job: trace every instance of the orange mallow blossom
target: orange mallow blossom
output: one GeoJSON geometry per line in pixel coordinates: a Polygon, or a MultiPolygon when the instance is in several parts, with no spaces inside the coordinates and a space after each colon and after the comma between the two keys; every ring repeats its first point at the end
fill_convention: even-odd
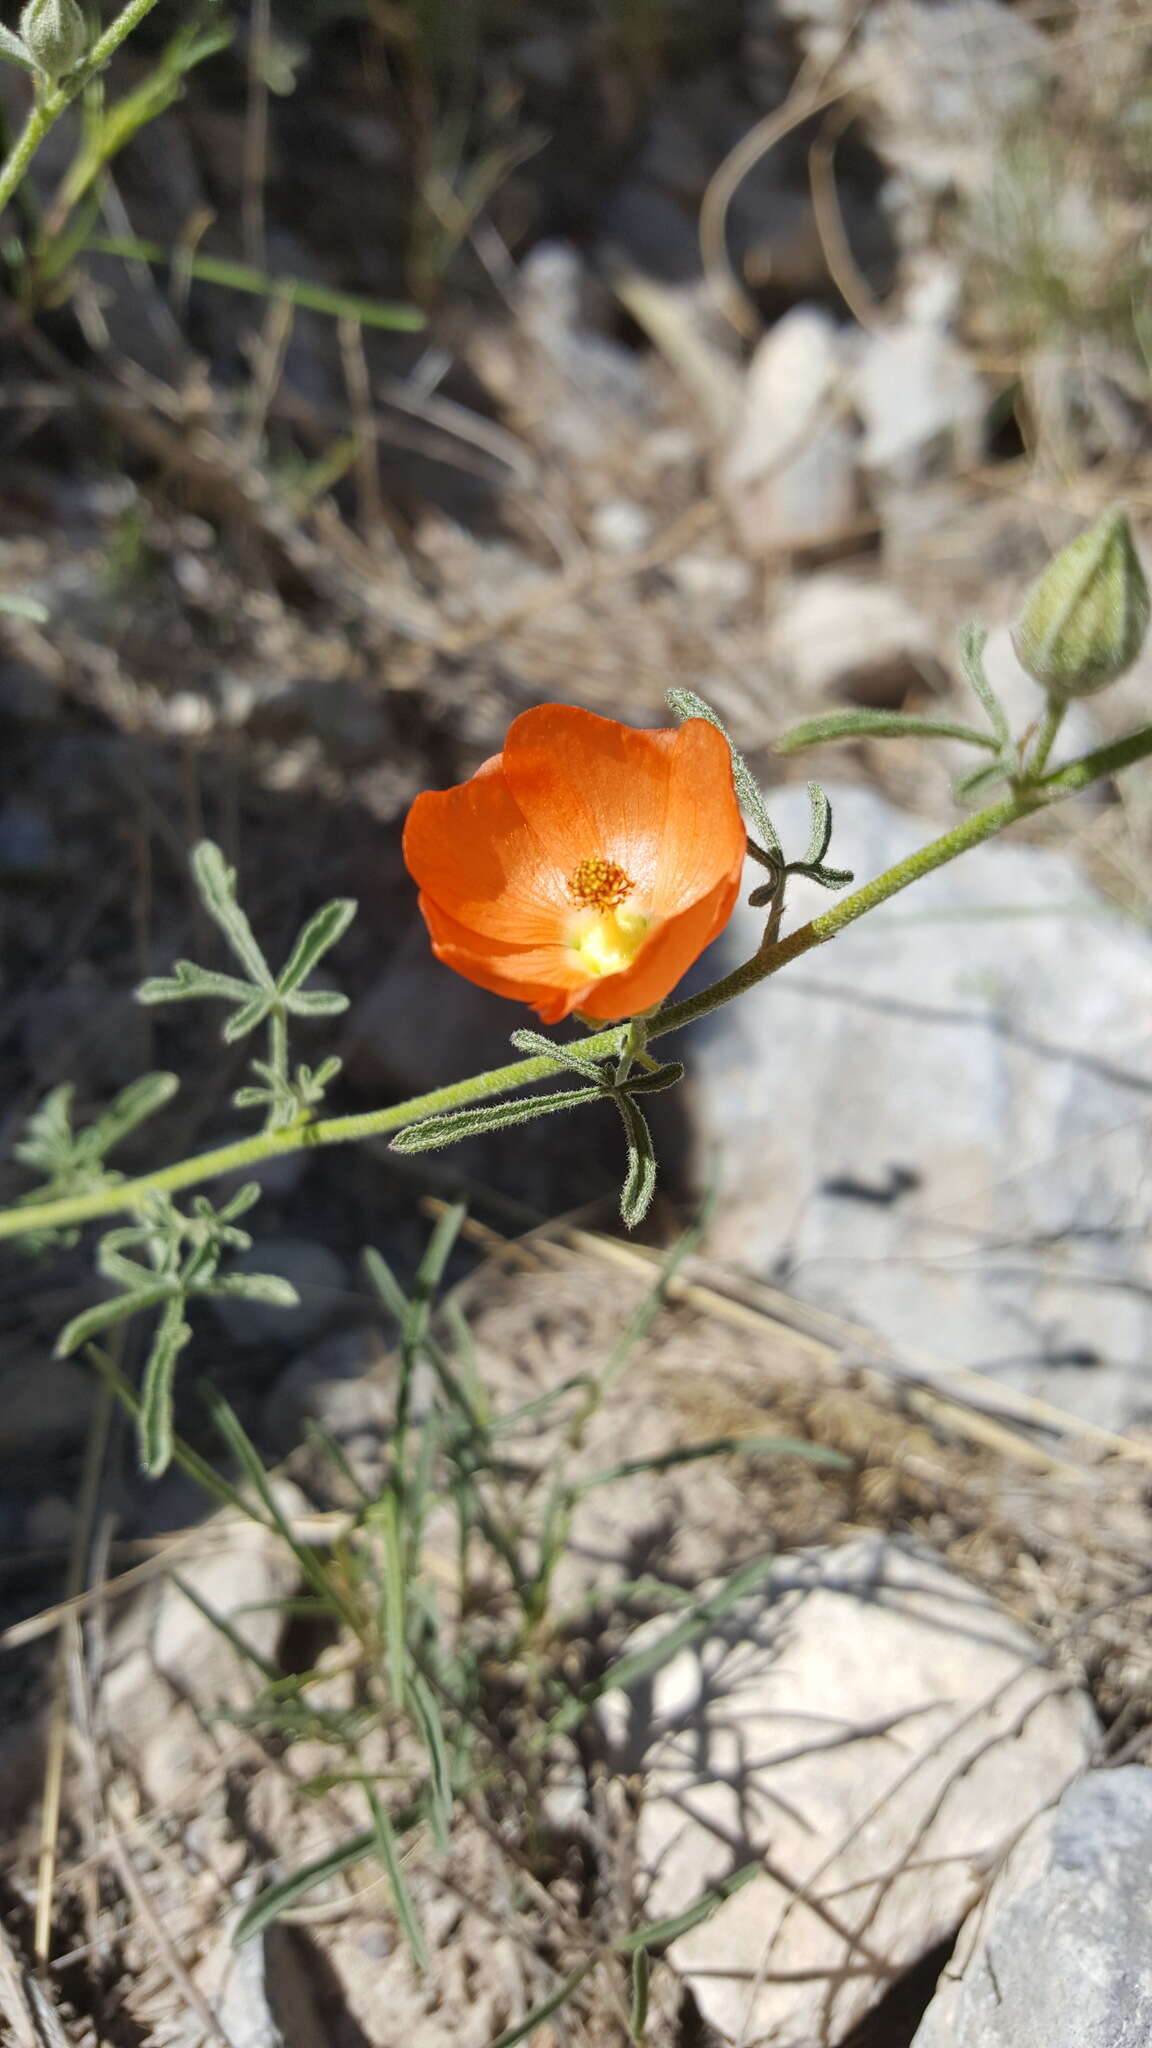
{"type": "Polygon", "coordinates": [[[576,707],[556,704],[530,709],[512,722],[502,753],[486,761],[465,784],[415,798],[404,831],[404,854],[438,958],[481,987],[534,1005],[543,1022],[553,1024],[575,1011],[607,1023],[649,1009],[665,997],[728,921],[740,889],[746,835],[733,785],[730,751],[723,734],[699,718],[672,730],[638,730],[576,707]]]}

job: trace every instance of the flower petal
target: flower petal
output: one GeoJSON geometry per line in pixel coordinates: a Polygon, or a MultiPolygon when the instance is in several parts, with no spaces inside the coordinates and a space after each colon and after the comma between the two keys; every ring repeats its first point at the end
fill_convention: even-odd
{"type": "Polygon", "coordinates": [[[688,720],[676,733],[670,761],[669,789],[652,906],[656,916],[672,915],[711,893],[723,879],[735,877],[734,899],[745,857],[746,831],[734,789],[730,750],[724,735],[702,719],[688,720]]]}
{"type": "Polygon", "coordinates": [[[572,1007],[601,1022],[612,1022],[651,1008],[665,998],[728,922],[740,890],[742,867],[722,878],[708,894],[656,927],[631,968],[620,974],[605,977],[584,991],[572,1007]]]}
{"type": "Polygon", "coordinates": [[[563,881],[583,861],[598,855],[618,863],[637,886],[637,901],[655,887],[669,793],[671,759],[679,736],[675,731],[634,729],[575,706],[558,704],[535,707],[518,717],[508,730],[502,761],[509,788],[536,841],[563,881]]]}
{"type": "Polygon", "coordinates": [[[404,827],[403,850],[407,868],[422,892],[472,932],[525,945],[545,944],[559,933],[559,918],[570,910],[561,875],[541,851],[509,788],[500,755],[485,762],[465,784],[416,796],[404,827]]]}
{"type": "Polygon", "coordinates": [[[556,1022],[580,1006],[588,987],[587,977],[571,950],[559,943],[525,948],[471,931],[422,894],[418,903],[427,925],[436,957],[469,980],[500,995],[535,1006],[545,1022],[556,1022]]]}

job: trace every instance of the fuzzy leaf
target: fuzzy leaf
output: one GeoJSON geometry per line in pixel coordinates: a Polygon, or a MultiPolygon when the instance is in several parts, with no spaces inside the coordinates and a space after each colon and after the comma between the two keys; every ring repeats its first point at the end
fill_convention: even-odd
{"type": "Polygon", "coordinates": [[[682,719],[699,718],[710,724],[722,734],[729,746],[732,762],[734,785],[744,816],[755,829],[764,847],[770,852],[782,856],[781,843],[768,814],[760,788],[721,720],[712,708],[694,692],[676,689],[666,693],[666,701],[675,715],[682,719]]]}
{"type": "Polygon", "coordinates": [[[810,869],[822,863],[832,837],[832,810],[830,802],[826,794],[817,782],[809,780],[808,789],[811,817],[810,843],[803,864],[810,869]]]}
{"type": "Polygon", "coordinates": [[[685,1066],[681,1061],[671,1061],[649,1072],[633,1073],[627,1081],[627,1094],[661,1092],[678,1084],[684,1078],[685,1066]]]}
{"type": "Polygon", "coordinates": [[[173,1281],[165,1279],[148,1288],[141,1288],[138,1292],[123,1294],[94,1306],[71,1320],[60,1334],[55,1347],[55,1355],[62,1358],[69,1356],[100,1332],[133,1315],[154,1307],[167,1300],[173,1292],[173,1281]]]}
{"type": "Polygon", "coordinates": [[[172,1390],[176,1364],[180,1352],[192,1337],[191,1327],[183,1320],[184,1298],[175,1294],[166,1304],[158,1326],[144,1372],[138,1421],[138,1445],[141,1469],[153,1479],[161,1476],[171,1461],[173,1445],[172,1416],[172,1390]]]}
{"type": "Polygon", "coordinates": [[[762,1863],[758,1860],[741,1867],[706,1890],[692,1905],[676,1916],[646,1923],[633,1933],[615,1942],[613,1946],[617,1953],[628,1954],[659,1947],[665,1947],[706,1920],[722,1904],[762,1872],[762,1863]]]}
{"type": "Polygon", "coordinates": [[[786,755],[825,741],[852,737],[925,736],[957,739],[996,752],[999,744],[990,735],[964,724],[911,714],[860,708],[826,714],[793,727],[773,743],[775,753],[786,755]]]}
{"type": "Polygon", "coordinates": [[[225,1022],[222,1035],[226,1043],[234,1043],[248,1035],[264,1021],[274,1006],[276,1000],[275,992],[257,991],[225,1022]]]}
{"type": "Polygon", "coordinates": [[[205,908],[220,928],[232,950],[257,985],[269,989],[275,988],[274,978],[235,894],[236,873],[227,864],[221,851],[213,842],[206,840],[199,843],[192,854],[192,868],[198,891],[205,908]]]}
{"type": "Polygon", "coordinates": [[[577,1048],[564,1043],[556,1043],[528,1028],[511,1033],[511,1043],[516,1049],[535,1056],[546,1056],[559,1066],[577,1073],[591,1083],[600,1083],[601,1071],[596,1062],[582,1056],[577,1048]]]}
{"type": "Polygon", "coordinates": [[[1012,736],[1008,718],[987,677],[983,657],[988,635],[987,629],[975,622],[969,622],[961,631],[959,645],[961,665],[968,681],[978,696],[987,713],[999,746],[1004,749],[1012,747],[1012,736]]]}
{"type": "Polygon", "coordinates": [[[1012,770],[1007,762],[1000,760],[984,766],[957,779],[954,785],[954,794],[960,802],[982,795],[999,784],[1010,779],[1012,770]]]}
{"type": "Polygon", "coordinates": [[[627,1228],[632,1229],[642,1221],[650,1206],[655,1191],[657,1167],[649,1128],[641,1110],[624,1092],[615,1098],[624,1127],[628,1158],[628,1170],[621,1196],[621,1217],[627,1228]]]}
{"type": "MultiPolygon", "coordinates": [[[[36,66],[29,52],[19,37],[7,27],[0,26],[0,56],[30,72],[35,72],[36,66]]],[[[21,610],[21,599],[11,599],[4,602],[3,610],[17,612],[21,610]]],[[[42,607],[38,606],[22,615],[36,617],[47,616],[42,607]]],[[[23,600],[24,604],[31,605],[33,601],[23,600]]]]}
{"type": "Polygon", "coordinates": [[[280,1275],[243,1272],[215,1276],[204,1290],[216,1297],[221,1296],[245,1300],[263,1305],[291,1309],[300,1306],[298,1291],[289,1280],[280,1275]]]}
{"type": "Polygon", "coordinates": [[[546,1096],[486,1105],[435,1116],[401,1130],[392,1140],[390,1149],[406,1154],[435,1149],[495,1130],[522,1123],[599,1099],[599,1089],[560,1090],[546,1096]]]}
{"type": "Polygon", "coordinates": [[[223,1224],[232,1224],[242,1215],[249,1212],[261,1198],[262,1190],[260,1183],[255,1180],[242,1185],[223,1207],[216,1213],[218,1221],[223,1224]]]}
{"type": "Polygon", "coordinates": [[[76,1150],[99,1161],[136,1128],[159,1110],[178,1092],[180,1084],[177,1076],[169,1072],[158,1071],[143,1076],[122,1090],[81,1135],[76,1150]]]}
{"type": "Polygon", "coordinates": [[[350,899],[334,899],[317,912],[303,927],[287,962],[281,971],[277,981],[281,994],[285,995],[300,987],[326,951],[339,940],[356,914],[357,903],[350,899]]]}
{"type": "Polygon", "coordinates": [[[141,1004],[152,1005],[171,1001],[212,998],[244,1002],[250,997],[251,986],[237,978],[200,967],[194,963],[182,959],[175,962],[171,976],[147,978],[135,991],[135,1000],[141,1004]]]}
{"type": "Polygon", "coordinates": [[[71,1123],[71,1107],[74,1095],[74,1084],[64,1083],[51,1090],[26,1120],[23,1137],[12,1146],[13,1157],[22,1164],[52,1179],[62,1172],[72,1161],[74,1140],[71,1123]]]}
{"type": "Polygon", "coordinates": [[[284,1007],[290,1014],[302,1016],[332,1016],[344,1013],[349,1008],[349,997],[335,990],[319,989],[315,990],[299,990],[288,994],[284,1000],[284,1007]]]}

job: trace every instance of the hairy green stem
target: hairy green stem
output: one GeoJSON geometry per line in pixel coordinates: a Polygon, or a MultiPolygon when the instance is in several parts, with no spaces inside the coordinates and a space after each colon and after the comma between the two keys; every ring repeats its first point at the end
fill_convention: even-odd
{"type": "Polygon", "coordinates": [[[37,96],[20,134],[0,172],[0,210],[6,205],[20,185],[44,138],[69,105],[104,66],[119,46],[157,4],[157,0],[130,0],[128,4],[94,44],[81,66],[49,90],[37,89],[37,96]]]}
{"type": "MultiPolygon", "coordinates": [[[[781,940],[764,942],[754,957],[700,993],[661,1010],[646,1022],[649,1042],[695,1022],[828,940],[899,892],[1024,817],[1152,754],[1152,725],[1096,751],[966,819],[781,940]]],[[[503,1066],[381,1110],[306,1123],[244,1139],[98,1193],[0,1212],[0,1238],[80,1224],[98,1217],[132,1211],[151,1190],[172,1193],[250,1167],[279,1154],[389,1134],[411,1124],[543,1081],[564,1071],[562,1062],[540,1055],[503,1066]]],[[[579,1043],[580,1056],[595,1060],[621,1053],[631,1025],[616,1024],[579,1043]]]]}
{"type": "Polygon", "coordinates": [[[1034,780],[1040,778],[1047,766],[1053,745],[1061,727],[1067,706],[1065,701],[1051,698],[1038,733],[1034,749],[1028,763],[1029,777],[1034,780]]]}

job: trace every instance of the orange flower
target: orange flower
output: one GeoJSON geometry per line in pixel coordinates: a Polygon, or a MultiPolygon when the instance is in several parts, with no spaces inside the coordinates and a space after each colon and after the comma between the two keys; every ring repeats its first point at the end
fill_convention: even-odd
{"type": "Polygon", "coordinates": [[[674,730],[637,730],[573,706],[549,705],[530,710],[513,721],[503,749],[461,786],[417,796],[405,824],[404,853],[437,958],[483,988],[533,1004],[544,1023],[555,1023],[576,1010],[605,1022],[650,1009],[667,995],[727,921],[740,888],[746,835],[735,794],[728,745],[721,732],[697,718],[674,730]]]}

